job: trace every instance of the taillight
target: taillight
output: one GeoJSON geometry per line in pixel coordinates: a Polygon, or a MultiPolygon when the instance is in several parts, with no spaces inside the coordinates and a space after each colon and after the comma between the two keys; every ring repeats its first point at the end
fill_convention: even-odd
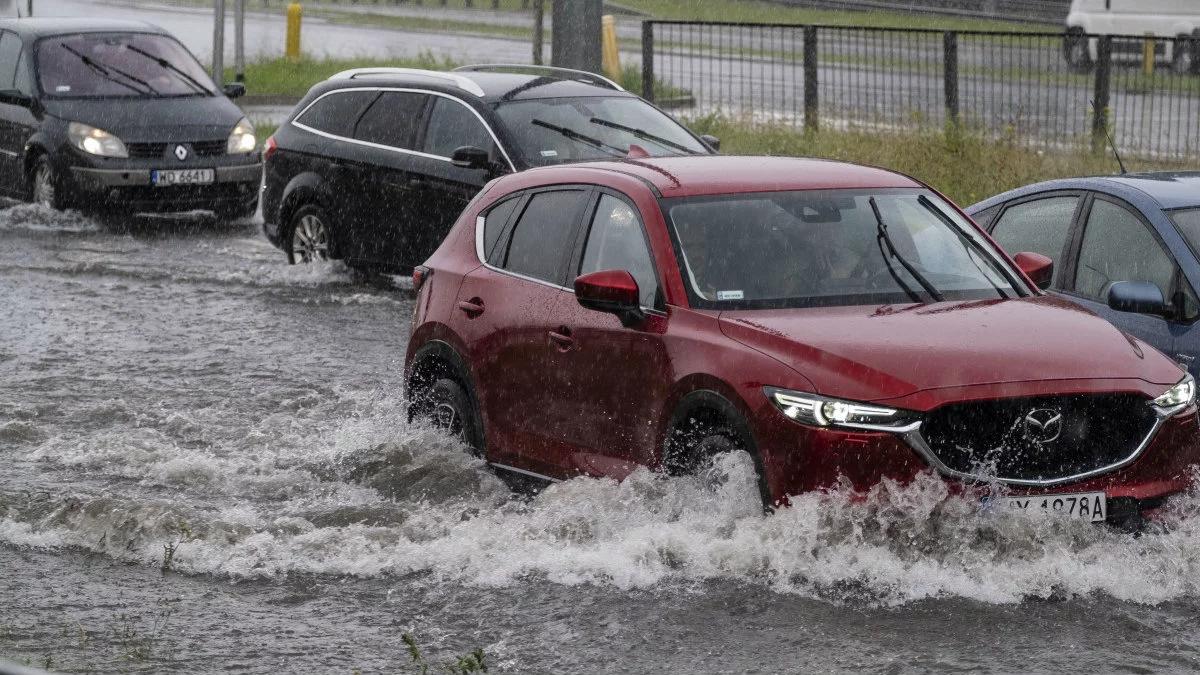
{"type": "Polygon", "coordinates": [[[424,266],[418,266],[414,268],[412,275],[413,287],[414,292],[420,291],[425,282],[432,276],[433,270],[424,266]]]}
{"type": "Polygon", "coordinates": [[[263,161],[266,161],[270,159],[277,149],[277,143],[272,135],[265,140],[263,154],[263,161]]]}

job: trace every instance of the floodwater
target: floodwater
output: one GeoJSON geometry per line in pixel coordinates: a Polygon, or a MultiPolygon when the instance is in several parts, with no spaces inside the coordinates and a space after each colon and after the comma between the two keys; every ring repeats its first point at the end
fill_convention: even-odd
{"type": "Polygon", "coordinates": [[[724,485],[639,472],[624,482],[573,479],[531,497],[516,494],[450,439],[404,421],[401,372],[412,301],[402,282],[360,284],[340,264],[290,268],[251,223],[220,227],[202,220],[103,222],[24,205],[0,210],[0,638],[0,656],[58,670],[84,672],[415,673],[400,636],[411,632],[435,669],[479,647],[493,673],[1059,672],[1155,672],[1200,670],[1200,496],[1186,496],[1169,505],[1165,527],[1138,535],[1040,516],[985,514],[929,476],[908,487],[884,485],[865,499],[810,494],[770,517],[760,514],[747,466],[726,457],[724,485]]]}

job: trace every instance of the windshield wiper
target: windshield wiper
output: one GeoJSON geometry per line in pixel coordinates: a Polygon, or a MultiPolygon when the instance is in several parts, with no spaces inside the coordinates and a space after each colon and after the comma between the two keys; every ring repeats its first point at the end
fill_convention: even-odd
{"type": "Polygon", "coordinates": [[[871,197],[869,202],[877,222],[877,240],[886,243],[892,257],[896,258],[901,264],[933,299],[939,302],[944,300],[942,294],[908,261],[898,252],[885,224],[875,198],[871,197]]]}
{"type": "Polygon", "coordinates": [[[595,117],[591,117],[590,123],[623,131],[632,135],[640,139],[656,143],[664,147],[673,149],[685,154],[692,155],[698,154],[697,152],[677,143],[650,133],[642,129],[632,127],[608,120],[595,117]]]}
{"type": "Polygon", "coordinates": [[[952,221],[925,195],[919,195],[918,203],[946,225],[955,233],[968,258],[981,274],[994,288],[1001,297],[1007,299],[1010,295],[986,273],[974,256],[965,236],[960,233],[952,221]]]}
{"type": "Polygon", "coordinates": [[[213,95],[214,93],[189,74],[182,70],[166,59],[152,54],[133,45],[126,45],[129,50],[155,62],[158,65],[174,73],[199,92],[209,95],[213,95]]]}
{"type": "Polygon", "coordinates": [[[553,131],[569,139],[584,143],[592,146],[598,149],[608,151],[612,156],[624,158],[628,153],[626,150],[612,146],[598,139],[568,128],[552,124],[536,118],[531,120],[531,124],[537,126],[553,131]]]}
{"type": "Polygon", "coordinates": [[[106,79],[129,89],[140,95],[157,94],[157,90],[150,84],[121,70],[114,67],[103,65],[71,47],[65,43],[60,43],[61,47],[81,60],[81,62],[106,79]],[[146,89],[141,89],[112,75],[114,72],[140,85],[146,89]]]}

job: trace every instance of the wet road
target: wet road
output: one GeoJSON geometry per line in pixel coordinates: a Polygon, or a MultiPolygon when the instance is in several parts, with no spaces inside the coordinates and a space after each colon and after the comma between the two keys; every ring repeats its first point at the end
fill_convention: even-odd
{"type": "Polygon", "coordinates": [[[410,672],[400,635],[412,631],[436,664],[479,646],[496,673],[1061,671],[1146,672],[1200,669],[1200,529],[1200,498],[1183,498],[1170,508],[1168,530],[1137,537],[1086,524],[979,513],[976,505],[950,497],[935,478],[852,502],[839,495],[809,496],[769,518],[756,511],[748,468],[729,459],[730,484],[715,494],[693,481],[638,473],[623,483],[577,478],[530,498],[517,496],[449,439],[404,421],[400,376],[411,302],[402,286],[357,284],[340,266],[288,267],[251,224],[218,227],[205,221],[105,222],[19,205],[0,214],[0,470],[0,655],[73,672],[410,672]]]}

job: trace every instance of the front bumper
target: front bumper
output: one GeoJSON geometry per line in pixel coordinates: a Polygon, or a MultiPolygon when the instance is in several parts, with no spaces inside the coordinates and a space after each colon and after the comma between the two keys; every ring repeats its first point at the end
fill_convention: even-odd
{"type": "Polygon", "coordinates": [[[151,184],[151,168],[109,168],[71,167],[66,194],[71,202],[89,208],[130,210],[181,211],[197,209],[226,210],[251,210],[257,201],[262,172],[261,162],[227,166],[204,166],[215,170],[214,183],[203,185],[187,185],[160,187],[151,184]]]}

